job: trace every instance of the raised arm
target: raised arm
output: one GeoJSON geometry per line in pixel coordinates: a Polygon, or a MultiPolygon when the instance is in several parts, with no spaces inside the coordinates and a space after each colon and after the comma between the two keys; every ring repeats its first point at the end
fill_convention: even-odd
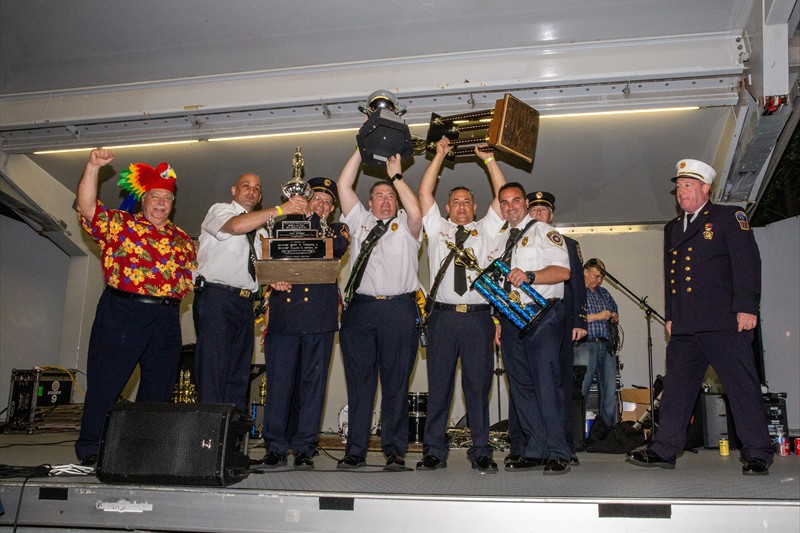
{"type": "MultiPolygon", "coordinates": [[[[417,196],[411,189],[404,179],[400,179],[393,182],[400,201],[408,217],[408,227],[414,237],[418,238],[422,228],[422,212],[419,200],[417,196]]],[[[402,174],[401,156],[397,154],[388,159],[386,165],[388,177],[397,174],[402,174]]]]}
{"type": "Polygon", "coordinates": [[[428,168],[422,178],[419,189],[419,200],[422,213],[425,214],[435,203],[434,191],[439,174],[446,155],[450,148],[450,142],[445,136],[436,143],[436,152],[428,168]]]}
{"type": "Polygon", "coordinates": [[[99,168],[112,162],[114,158],[113,151],[102,149],[96,149],[91,152],[83,173],[78,185],[77,192],[77,199],[76,203],[78,212],[86,219],[91,221],[95,215],[97,197],[99,168]]]}
{"type": "Polygon", "coordinates": [[[357,148],[343,168],[337,182],[340,206],[343,214],[347,216],[352,209],[357,205],[359,201],[354,189],[354,185],[357,174],[361,164],[361,155],[357,148]]]}
{"type": "Polygon", "coordinates": [[[489,173],[494,195],[494,199],[490,206],[498,215],[502,216],[500,210],[498,197],[499,189],[506,184],[506,179],[503,173],[494,157],[494,153],[481,151],[480,148],[488,146],[487,144],[476,146],[474,150],[476,154],[484,163],[489,173]]]}

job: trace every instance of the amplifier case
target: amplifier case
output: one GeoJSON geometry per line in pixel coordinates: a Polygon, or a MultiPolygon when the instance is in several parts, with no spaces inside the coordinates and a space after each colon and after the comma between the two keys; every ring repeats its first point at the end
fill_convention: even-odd
{"type": "Polygon", "coordinates": [[[253,421],[246,413],[236,410],[232,405],[212,404],[120,403],[109,410],[105,418],[96,473],[99,481],[109,483],[139,483],[173,485],[226,486],[246,478],[249,472],[249,457],[240,451],[239,446],[246,446],[246,438],[242,438],[251,428],[253,421]]]}
{"type": "Polygon", "coordinates": [[[72,403],[73,384],[70,374],[74,375],[77,371],[73,369],[60,370],[56,369],[35,368],[33,369],[12,369],[11,382],[6,423],[6,430],[13,431],[32,431],[34,417],[37,407],[53,407],[59,405],[72,403]]]}

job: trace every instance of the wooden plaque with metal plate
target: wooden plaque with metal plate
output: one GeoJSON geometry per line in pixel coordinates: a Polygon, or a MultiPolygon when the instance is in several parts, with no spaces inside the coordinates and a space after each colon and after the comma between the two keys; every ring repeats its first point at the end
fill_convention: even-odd
{"type": "Polygon", "coordinates": [[[426,149],[435,154],[437,142],[444,136],[448,138],[454,147],[447,155],[448,160],[458,155],[472,154],[476,144],[488,144],[487,151],[498,149],[524,160],[529,163],[533,162],[538,137],[539,119],[539,112],[507,92],[502,99],[496,100],[494,109],[466,113],[445,117],[433,113],[426,140],[426,149]]]}
{"type": "Polygon", "coordinates": [[[339,268],[340,260],[333,258],[333,240],[329,238],[301,238],[271,238],[262,240],[262,255],[264,259],[255,261],[256,274],[259,284],[263,285],[283,281],[291,283],[308,284],[336,283],[339,268]]]}

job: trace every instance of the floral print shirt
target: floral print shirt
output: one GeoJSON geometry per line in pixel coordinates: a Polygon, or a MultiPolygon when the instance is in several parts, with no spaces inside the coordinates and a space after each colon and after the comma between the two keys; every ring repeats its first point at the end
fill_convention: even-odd
{"type": "Polygon", "coordinates": [[[79,219],[83,228],[101,248],[104,279],[109,286],[125,291],[149,296],[181,298],[192,288],[192,271],[196,266],[196,251],[192,239],[169,220],[162,230],[149,222],[142,213],[132,215],[125,211],[109,209],[98,199],[94,217],[90,222],[79,214],[79,219]]]}

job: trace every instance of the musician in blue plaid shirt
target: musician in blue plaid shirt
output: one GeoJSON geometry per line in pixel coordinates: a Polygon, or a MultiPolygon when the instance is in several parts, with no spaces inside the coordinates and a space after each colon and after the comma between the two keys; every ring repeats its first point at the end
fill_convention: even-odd
{"type": "Polygon", "coordinates": [[[586,288],[588,335],[576,344],[574,365],[586,365],[587,369],[584,379],[582,390],[584,398],[588,397],[593,377],[597,375],[599,398],[599,413],[608,426],[612,427],[616,424],[618,416],[616,401],[616,359],[610,351],[610,342],[613,334],[609,324],[618,322],[618,307],[610,293],[601,286],[604,278],[605,264],[598,259],[592,258],[585,263],[583,269],[586,288]]]}

